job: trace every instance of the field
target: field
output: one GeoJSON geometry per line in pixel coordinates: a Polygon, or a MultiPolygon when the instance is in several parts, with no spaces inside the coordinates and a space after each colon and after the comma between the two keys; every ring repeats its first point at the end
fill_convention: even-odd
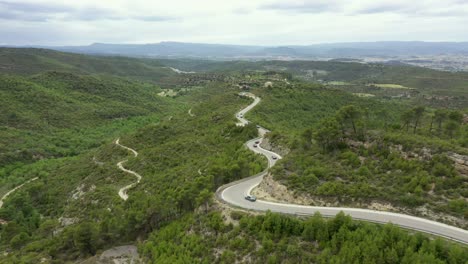
{"type": "Polygon", "coordinates": [[[416,88],[411,88],[403,86],[404,85],[394,84],[382,84],[370,83],[372,84],[368,84],[368,86],[375,86],[380,88],[389,89],[414,89],[416,88]]]}

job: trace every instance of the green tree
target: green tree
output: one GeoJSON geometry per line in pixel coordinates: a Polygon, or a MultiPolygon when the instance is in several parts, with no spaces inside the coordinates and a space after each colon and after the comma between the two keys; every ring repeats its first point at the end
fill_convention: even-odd
{"type": "Polygon", "coordinates": [[[438,134],[440,134],[442,130],[442,125],[445,119],[447,118],[448,114],[446,110],[442,109],[437,109],[434,114],[434,120],[437,124],[438,132],[438,134]]]}
{"type": "Polygon", "coordinates": [[[460,125],[455,121],[451,120],[447,122],[444,127],[447,135],[452,139],[457,130],[459,129],[460,125]]]}
{"type": "Polygon", "coordinates": [[[413,134],[416,134],[417,128],[423,116],[425,111],[425,107],[421,106],[419,106],[412,109],[412,110],[414,113],[414,123],[413,134]]]}
{"type": "Polygon", "coordinates": [[[313,137],[313,133],[312,129],[307,129],[302,133],[301,138],[302,136],[303,145],[304,149],[308,150],[309,148],[310,150],[312,141],[311,143],[313,137]]]}
{"type": "Polygon", "coordinates": [[[410,110],[408,110],[402,113],[404,114],[401,115],[401,119],[403,123],[402,129],[406,128],[406,132],[408,132],[410,127],[410,125],[412,121],[414,118],[414,111],[410,110]]]}
{"type": "Polygon", "coordinates": [[[323,150],[336,148],[342,139],[340,133],[339,124],[335,118],[327,118],[322,120],[318,126],[318,128],[313,136],[318,142],[322,146],[323,150]]]}
{"type": "Polygon", "coordinates": [[[10,242],[11,247],[17,249],[24,245],[26,241],[27,241],[29,237],[27,233],[23,232],[20,233],[12,238],[10,242]]]}
{"type": "Polygon", "coordinates": [[[448,116],[449,119],[460,124],[462,123],[463,119],[463,114],[461,112],[457,111],[451,111],[448,116]]]}
{"type": "Polygon", "coordinates": [[[354,135],[357,135],[357,130],[356,125],[357,121],[361,118],[362,114],[362,112],[360,109],[353,105],[343,106],[340,110],[339,109],[336,115],[336,118],[343,128],[347,128],[347,124],[350,124],[352,128],[354,135]]]}
{"type": "Polygon", "coordinates": [[[208,211],[212,195],[212,193],[207,189],[203,189],[205,190],[202,190],[196,199],[197,206],[203,206],[204,208],[205,213],[208,211]]]}
{"type": "Polygon", "coordinates": [[[82,222],[76,229],[73,237],[75,246],[83,253],[88,254],[95,255],[98,244],[98,232],[97,228],[94,223],[88,222],[82,222]]]}

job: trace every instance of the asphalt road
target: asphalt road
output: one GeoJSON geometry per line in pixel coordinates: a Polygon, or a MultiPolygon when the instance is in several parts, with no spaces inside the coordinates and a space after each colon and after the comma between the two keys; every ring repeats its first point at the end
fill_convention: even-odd
{"type": "MultiPolygon", "coordinates": [[[[268,211],[298,215],[312,215],[319,211],[324,217],[332,217],[342,211],[353,218],[359,220],[377,223],[392,223],[404,228],[423,232],[443,237],[463,243],[468,245],[468,231],[463,229],[434,221],[403,214],[373,210],[356,208],[307,206],[292,204],[280,203],[258,200],[254,202],[247,201],[244,197],[250,194],[251,190],[259,184],[267,173],[267,170],[257,175],[225,185],[219,188],[216,194],[218,199],[232,206],[259,211],[268,211]]],[[[249,149],[255,152],[266,156],[268,160],[268,168],[274,166],[281,156],[273,152],[264,149],[259,146],[254,147],[255,142],[263,140],[263,135],[269,131],[263,128],[259,128],[260,137],[249,141],[246,144],[249,149]]],[[[253,98],[254,102],[236,114],[236,118],[240,121],[236,124],[241,126],[249,123],[249,121],[243,117],[247,112],[256,106],[260,102],[260,98],[248,93],[242,93],[241,95],[253,98]]]]}

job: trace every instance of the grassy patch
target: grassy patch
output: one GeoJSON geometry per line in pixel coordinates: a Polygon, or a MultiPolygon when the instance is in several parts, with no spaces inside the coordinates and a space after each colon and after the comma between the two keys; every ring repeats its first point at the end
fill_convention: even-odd
{"type": "Polygon", "coordinates": [[[368,84],[368,86],[375,86],[380,88],[389,89],[408,89],[412,90],[416,88],[412,88],[397,84],[379,84],[371,83],[373,84],[368,84]]]}
{"type": "Polygon", "coordinates": [[[331,81],[326,83],[329,85],[339,86],[350,85],[350,83],[342,81],[331,81]]]}
{"type": "Polygon", "coordinates": [[[374,94],[364,93],[353,93],[353,95],[360,97],[365,97],[363,98],[371,97],[375,97],[375,96],[374,94]]]}

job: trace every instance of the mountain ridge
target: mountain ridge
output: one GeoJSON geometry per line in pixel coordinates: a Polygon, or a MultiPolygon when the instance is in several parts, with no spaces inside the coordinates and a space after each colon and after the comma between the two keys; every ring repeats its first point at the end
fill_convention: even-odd
{"type": "Polygon", "coordinates": [[[359,42],[327,43],[304,45],[244,45],[224,44],[192,43],[169,41],[164,41],[157,43],[135,44],[93,43],[89,45],[81,46],[48,46],[47,48],[63,51],[94,54],[112,54],[136,56],[182,56],[227,58],[232,57],[244,57],[251,58],[264,56],[266,57],[283,56],[300,57],[304,58],[345,56],[349,57],[360,56],[403,56],[426,55],[453,54],[468,54],[468,42],[435,42],[413,41],[393,41],[359,42]]]}

